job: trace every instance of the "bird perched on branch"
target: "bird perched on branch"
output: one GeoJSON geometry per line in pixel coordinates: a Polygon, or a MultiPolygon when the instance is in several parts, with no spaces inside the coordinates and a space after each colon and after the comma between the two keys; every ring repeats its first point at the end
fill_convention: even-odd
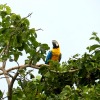
{"type": "Polygon", "coordinates": [[[50,59],[51,60],[60,62],[61,58],[61,54],[59,45],[57,41],[56,40],[52,40],[53,49],[52,50],[48,52],[46,59],[45,64],[49,64],[50,59]]]}

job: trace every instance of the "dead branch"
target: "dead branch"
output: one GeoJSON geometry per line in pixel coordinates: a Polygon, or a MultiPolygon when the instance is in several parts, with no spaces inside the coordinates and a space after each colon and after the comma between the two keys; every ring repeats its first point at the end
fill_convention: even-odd
{"type": "Polygon", "coordinates": [[[33,14],[31,13],[30,13],[25,17],[23,18],[27,18],[33,14]]]}
{"type": "Polygon", "coordinates": [[[36,31],[42,30],[42,31],[44,30],[40,28],[35,30],[36,31]]]}

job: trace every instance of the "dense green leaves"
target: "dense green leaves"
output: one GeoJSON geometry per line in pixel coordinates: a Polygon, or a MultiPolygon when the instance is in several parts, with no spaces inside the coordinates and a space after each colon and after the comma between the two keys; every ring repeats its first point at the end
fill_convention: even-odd
{"type": "MultiPolygon", "coordinates": [[[[70,100],[99,100],[100,98],[100,77],[100,48],[99,50],[100,45],[98,41],[98,44],[96,46],[92,45],[90,46],[88,50],[92,52],[89,53],[87,53],[85,52],[81,57],[79,54],[75,54],[73,57],[69,58],[70,59],[66,62],[62,62],[64,63],[60,64],[57,62],[50,61],[50,66],[47,66],[43,65],[39,70],[39,74],[40,72],[41,76],[39,79],[35,77],[31,78],[33,80],[25,82],[28,84],[32,84],[31,88],[27,86],[24,87],[29,89],[32,93],[34,91],[33,96],[35,98],[31,98],[33,100],[70,100]],[[34,90],[32,90],[31,91],[32,87],[34,87],[34,90]],[[90,49],[91,47],[91,51],[90,49]],[[36,92],[38,91],[38,93],[36,92]],[[37,93],[37,96],[36,94],[37,93]],[[34,96],[35,94],[35,97],[34,96]]],[[[26,98],[29,98],[32,96],[27,94],[26,98]]],[[[22,84],[24,84],[23,80],[22,82],[21,80],[22,84]]],[[[25,90],[28,91],[27,89],[25,90]]],[[[27,92],[22,92],[25,93],[27,92]]],[[[95,38],[94,39],[95,41],[95,38]]]]}
{"type": "MultiPolygon", "coordinates": [[[[36,39],[37,35],[35,31],[35,28],[30,28],[30,23],[28,19],[26,18],[28,17],[22,18],[21,17],[21,16],[11,12],[11,11],[10,7],[5,4],[4,5],[0,5],[0,20],[1,18],[0,27],[0,51],[1,51],[7,47],[5,46],[8,46],[8,50],[6,56],[7,58],[6,59],[10,57],[10,55],[14,56],[14,60],[17,61],[20,55],[22,55],[22,51],[24,51],[29,54],[28,60],[32,59],[32,56],[36,55],[40,55],[35,59],[35,63],[37,63],[40,59],[41,58],[45,59],[44,58],[44,53],[46,53],[46,50],[49,49],[47,45],[45,47],[44,44],[39,43],[36,39]],[[38,52],[37,49],[40,48],[40,49],[38,52]]],[[[5,55],[2,54],[1,58],[3,59],[5,55]]]]}

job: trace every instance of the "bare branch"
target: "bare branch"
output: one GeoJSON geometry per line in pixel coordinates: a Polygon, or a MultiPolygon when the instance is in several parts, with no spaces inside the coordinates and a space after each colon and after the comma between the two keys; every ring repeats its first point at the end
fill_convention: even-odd
{"type": "MultiPolygon", "coordinates": [[[[49,68],[49,65],[45,64],[36,65],[32,65],[26,64],[27,65],[22,65],[13,67],[6,70],[8,72],[13,71],[11,70],[20,69],[18,68],[23,69],[25,69],[23,68],[29,67],[33,68],[38,69],[42,66],[48,66],[49,68]]],[[[61,72],[53,70],[49,70],[52,72],[57,73],[69,73],[67,72],[72,73],[78,71],[80,69],[72,69],[67,71],[61,72]]],[[[3,75],[3,72],[1,72],[0,75],[3,75]]]]}
{"type": "Polygon", "coordinates": [[[31,13],[29,13],[28,16],[27,16],[23,18],[27,18],[33,14],[31,13]]]}
{"type": "Polygon", "coordinates": [[[35,30],[36,31],[42,30],[42,31],[44,30],[40,28],[35,30]]]}
{"type": "Polygon", "coordinates": [[[6,80],[8,84],[9,87],[10,84],[10,79],[8,77],[7,72],[3,67],[2,69],[3,73],[6,78],[6,80]]]}
{"type": "Polygon", "coordinates": [[[0,77],[0,79],[6,78],[10,78],[8,77],[0,77]]]}
{"type": "Polygon", "coordinates": [[[14,77],[12,75],[8,73],[8,76],[12,78],[14,77]]]}
{"type": "MultiPolygon", "coordinates": [[[[23,68],[29,67],[37,69],[39,69],[41,65],[33,65],[25,64],[27,65],[22,65],[13,67],[8,69],[8,70],[5,71],[8,72],[9,72],[13,70],[21,68],[19,69],[25,69],[23,68]]],[[[3,75],[3,72],[1,72],[0,75],[3,75]]]]}

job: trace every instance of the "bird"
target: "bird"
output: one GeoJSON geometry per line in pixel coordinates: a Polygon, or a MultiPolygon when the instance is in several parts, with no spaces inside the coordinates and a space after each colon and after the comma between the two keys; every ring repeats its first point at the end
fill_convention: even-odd
{"type": "Polygon", "coordinates": [[[49,51],[46,57],[45,64],[49,64],[50,60],[55,61],[56,61],[60,62],[61,60],[62,55],[60,51],[60,47],[58,42],[56,40],[52,40],[52,44],[53,46],[52,50],[49,51]]]}

